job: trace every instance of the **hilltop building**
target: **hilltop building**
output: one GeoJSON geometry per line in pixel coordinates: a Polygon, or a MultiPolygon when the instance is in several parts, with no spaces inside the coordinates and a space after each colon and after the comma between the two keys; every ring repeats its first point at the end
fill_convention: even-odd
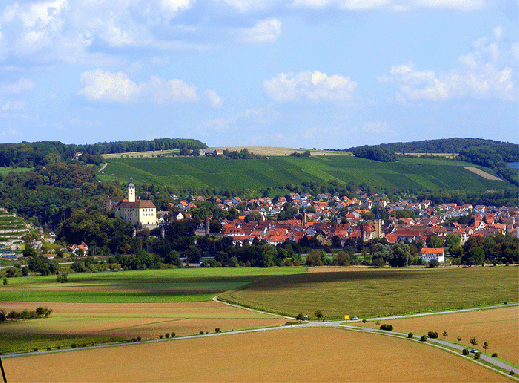
{"type": "Polygon", "coordinates": [[[157,225],[157,214],[155,205],[150,200],[137,200],[135,192],[135,186],[132,179],[131,178],[128,187],[128,199],[120,202],[113,205],[115,216],[123,219],[124,221],[136,226],[141,226],[152,227],[157,225]]]}

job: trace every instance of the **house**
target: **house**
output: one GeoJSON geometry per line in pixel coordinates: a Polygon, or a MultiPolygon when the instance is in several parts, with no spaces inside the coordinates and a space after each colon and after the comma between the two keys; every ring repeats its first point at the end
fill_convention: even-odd
{"type": "Polygon", "coordinates": [[[128,186],[128,200],[122,201],[114,205],[115,217],[121,217],[124,221],[136,226],[138,225],[147,226],[153,226],[157,225],[157,219],[156,208],[152,201],[144,200],[136,200],[135,190],[135,186],[130,178],[130,182],[128,186]]]}
{"type": "Polygon", "coordinates": [[[444,248],[422,248],[420,253],[419,258],[424,260],[425,262],[429,262],[434,259],[438,261],[439,263],[443,263],[444,261],[444,248]]]}

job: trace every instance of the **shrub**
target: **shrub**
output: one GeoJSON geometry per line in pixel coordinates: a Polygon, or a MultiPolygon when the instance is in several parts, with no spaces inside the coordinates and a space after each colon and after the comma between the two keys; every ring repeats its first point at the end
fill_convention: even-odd
{"type": "Polygon", "coordinates": [[[168,334],[167,332],[165,335],[166,338],[169,338],[170,336],[169,332],[168,334]]]}
{"type": "Polygon", "coordinates": [[[476,337],[471,337],[470,339],[470,343],[474,346],[478,344],[478,341],[476,337]]]}
{"type": "Polygon", "coordinates": [[[215,333],[220,333],[221,331],[221,329],[219,328],[215,328],[215,333]]]}
{"type": "Polygon", "coordinates": [[[428,337],[432,339],[436,339],[438,338],[438,334],[437,332],[429,331],[428,333],[428,337]]]}
{"type": "Polygon", "coordinates": [[[413,338],[413,334],[411,331],[409,334],[408,332],[407,338],[413,338]]]}
{"type": "Polygon", "coordinates": [[[171,332],[171,337],[175,337],[175,332],[171,332]]]}
{"type": "Polygon", "coordinates": [[[381,330],[390,331],[394,330],[393,329],[393,326],[389,324],[382,324],[380,327],[381,330]]]}
{"type": "Polygon", "coordinates": [[[200,330],[200,335],[203,335],[204,333],[203,329],[201,332],[200,330]]]}
{"type": "Polygon", "coordinates": [[[492,356],[492,357],[497,358],[498,356],[498,354],[497,353],[493,353],[492,356]]]}
{"type": "Polygon", "coordinates": [[[77,344],[73,343],[75,344],[71,344],[71,348],[77,348],[77,344]]]}
{"type": "Polygon", "coordinates": [[[303,320],[304,318],[304,317],[303,313],[299,313],[296,317],[297,320],[303,320]]]}
{"type": "Polygon", "coordinates": [[[427,340],[427,336],[426,335],[422,335],[420,339],[421,342],[425,342],[427,340]]]}
{"type": "Polygon", "coordinates": [[[137,336],[137,341],[141,342],[139,341],[141,341],[141,337],[139,336],[137,336]]]}
{"type": "Polygon", "coordinates": [[[33,349],[34,352],[38,351],[38,348],[36,347],[34,348],[33,349]]]}
{"type": "Polygon", "coordinates": [[[59,351],[61,348],[61,346],[59,345],[56,347],[59,351]]]}
{"type": "Polygon", "coordinates": [[[163,339],[163,335],[162,334],[158,337],[161,339],[163,339]]]}
{"type": "Polygon", "coordinates": [[[362,322],[365,323],[368,321],[364,318],[363,320],[362,318],[362,322]]]}
{"type": "Polygon", "coordinates": [[[442,337],[447,337],[448,335],[447,331],[444,331],[442,335],[444,336],[442,337]]]}
{"type": "Polygon", "coordinates": [[[467,355],[469,355],[469,350],[465,348],[465,349],[462,350],[462,354],[466,356],[467,355]]]}
{"type": "Polygon", "coordinates": [[[474,356],[474,359],[480,359],[480,353],[478,352],[476,352],[474,356]]]}

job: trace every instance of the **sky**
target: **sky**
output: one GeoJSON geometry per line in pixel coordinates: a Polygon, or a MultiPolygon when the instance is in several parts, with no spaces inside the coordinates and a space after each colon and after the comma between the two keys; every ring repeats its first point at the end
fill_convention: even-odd
{"type": "Polygon", "coordinates": [[[278,146],[296,148],[339,149],[362,145],[448,138],[480,138],[519,143],[518,88],[519,54],[518,0],[87,0],[21,1],[0,1],[0,142],[55,141],[78,144],[163,138],[195,138],[211,146],[278,146]]]}

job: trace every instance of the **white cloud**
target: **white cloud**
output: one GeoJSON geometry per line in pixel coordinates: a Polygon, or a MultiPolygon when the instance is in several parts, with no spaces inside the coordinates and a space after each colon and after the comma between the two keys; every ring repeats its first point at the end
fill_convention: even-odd
{"type": "Polygon", "coordinates": [[[428,9],[441,8],[467,11],[484,8],[487,3],[483,0],[294,0],[289,4],[289,8],[331,9],[339,9],[351,11],[358,11],[382,9],[396,11],[406,11],[416,9],[428,9]]]}
{"type": "Polygon", "coordinates": [[[242,34],[242,41],[247,42],[268,42],[275,41],[281,33],[281,22],[275,18],[270,18],[270,19],[258,21],[254,27],[250,28],[245,28],[241,30],[242,34]]]}
{"type": "MultiPolygon", "coordinates": [[[[128,103],[132,102],[141,103],[154,103],[158,104],[185,103],[196,102],[200,100],[196,86],[177,79],[168,80],[155,76],[150,77],[149,81],[138,83],[131,80],[127,73],[121,72],[114,73],[97,69],[96,70],[84,72],[81,76],[81,82],[86,86],[77,93],[92,101],[107,102],[128,103]]],[[[211,105],[215,107],[219,107],[223,101],[214,90],[209,89],[204,92],[211,105]]]]}
{"type": "Polygon", "coordinates": [[[6,84],[0,84],[0,94],[17,94],[30,90],[34,87],[34,84],[29,80],[25,78],[21,78],[18,82],[6,84]]]}
{"type": "Polygon", "coordinates": [[[331,101],[348,100],[352,99],[357,83],[344,76],[338,75],[328,76],[324,73],[317,71],[311,72],[307,70],[296,75],[281,73],[276,77],[269,80],[264,81],[264,88],[270,98],[279,101],[285,101],[300,100],[304,99],[316,101],[322,100],[325,101],[331,101]]]}
{"type": "Polygon", "coordinates": [[[220,108],[221,107],[223,103],[223,99],[213,90],[211,89],[207,89],[205,92],[205,94],[212,106],[216,108],[220,108]]]}
{"type": "Polygon", "coordinates": [[[396,84],[399,88],[396,98],[401,102],[408,100],[445,100],[457,97],[494,98],[505,100],[515,100],[517,90],[515,86],[517,74],[513,71],[512,66],[517,67],[510,58],[514,53],[514,46],[501,42],[503,31],[500,26],[493,30],[493,39],[487,38],[478,39],[473,45],[473,50],[467,54],[459,57],[460,67],[452,69],[448,72],[440,73],[433,71],[417,71],[412,62],[405,64],[393,66],[389,72],[389,76],[381,76],[379,80],[396,84]]]}
{"type": "Polygon", "coordinates": [[[135,100],[139,95],[141,91],[141,87],[129,79],[128,75],[122,72],[115,73],[105,72],[98,68],[97,70],[84,72],[81,76],[81,83],[83,83],[87,86],[79,91],[79,94],[84,96],[89,100],[93,101],[116,102],[127,102],[135,100]]]}

